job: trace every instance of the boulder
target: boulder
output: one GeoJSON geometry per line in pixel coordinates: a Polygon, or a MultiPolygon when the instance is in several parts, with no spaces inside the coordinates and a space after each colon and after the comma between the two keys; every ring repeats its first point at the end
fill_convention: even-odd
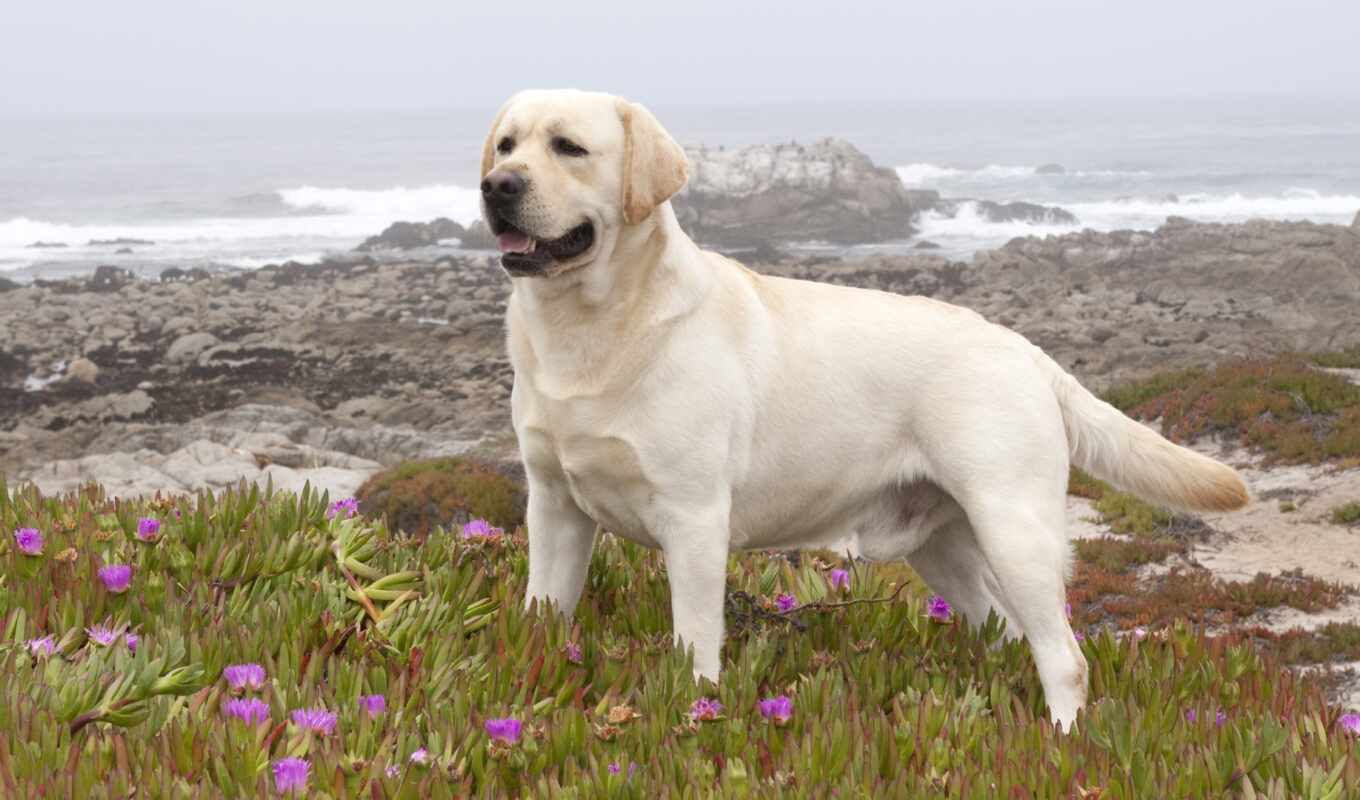
{"type": "Polygon", "coordinates": [[[464,228],[453,220],[441,217],[429,222],[413,222],[399,221],[391,224],[379,234],[368,238],[356,248],[356,252],[370,252],[376,250],[406,250],[431,246],[442,240],[451,239],[462,239],[465,233],[464,228]]]}
{"type": "Polygon", "coordinates": [[[464,249],[487,250],[497,250],[496,238],[482,219],[477,219],[467,227],[461,240],[461,245],[464,249]]]}
{"type": "Polygon", "coordinates": [[[53,242],[37,241],[25,246],[30,249],[44,249],[65,248],[69,246],[65,243],[53,242]]]}
{"type": "Polygon", "coordinates": [[[106,292],[117,291],[136,279],[130,271],[109,265],[102,265],[97,267],[93,276],[85,283],[89,289],[98,292],[106,292]]]}
{"type": "Polygon", "coordinates": [[[220,340],[211,334],[204,332],[186,334],[176,339],[165,353],[165,358],[168,362],[181,364],[193,361],[202,353],[219,344],[220,340]]]}
{"type": "Polygon", "coordinates": [[[111,239],[93,239],[88,241],[88,246],[147,246],[154,245],[155,241],[135,238],[120,237],[111,239]]]}
{"type": "Polygon", "coordinates": [[[949,199],[938,202],[935,206],[935,210],[949,217],[955,217],[966,205],[983,218],[991,222],[1022,222],[1032,224],[1065,225],[1075,225],[1080,222],[1074,214],[1056,206],[1049,206],[1019,201],[1005,203],[983,200],[959,199],[949,199]]]}
{"type": "Polygon", "coordinates": [[[912,233],[911,219],[920,210],[894,170],[876,165],[846,140],[828,138],[809,144],[758,145],[735,149],[692,147],[685,150],[690,163],[690,180],[672,200],[679,223],[699,242],[722,247],[744,247],[766,242],[824,241],[844,244],[874,242],[906,238],[912,233]]]}
{"type": "Polygon", "coordinates": [[[1066,170],[1061,164],[1055,163],[1045,163],[1035,169],[1035,175],[1066,175],[1066,170]]]}

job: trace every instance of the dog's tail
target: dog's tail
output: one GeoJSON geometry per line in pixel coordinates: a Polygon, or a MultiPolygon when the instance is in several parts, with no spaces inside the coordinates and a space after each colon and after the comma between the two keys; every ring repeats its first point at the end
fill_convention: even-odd
{"type": "Polygon", "coordinates": [[[1050,358],[1041,352],[1040,357],[1051,376],[1053,389],[1062,410],[1070,454],[1073,464],[1097,477],[1150,502],[1177,509],[1211,511],[1232,510],[1246,505],[1250,499],[1246,485],[1232,468],[1191,450],[1174,444],[1095,396],[1050,358]]]}

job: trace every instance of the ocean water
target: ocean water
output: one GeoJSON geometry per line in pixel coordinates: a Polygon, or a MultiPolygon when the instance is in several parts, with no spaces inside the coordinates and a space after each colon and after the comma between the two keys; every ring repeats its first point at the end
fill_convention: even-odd
{"type": "MultiPolygon", "coordinates": [[[[168,266],[221,265],[252,267],[288,259],[311,260],[351,247],[391,222],[447,216],[466,223],[477,217],[476,172],[481,142],[494,108],[427,113],[0,118],[0,270],[16,277],[86,271],[107,263],[151,273],[168,266]],[[154,241],[119,255],[120,246],[89,243],[122,238],[154,241]],[[35,249],[38,241],[63,246],[35,249]]],[[[1077,227],[987,222],[967,207],[952,219],[930,214],[920,221],[921,235],[960,257],[1022,235],[1060,234],[1076,229],[1152,229],[1171,214],[1212,221],[1240,221],[1255,217],[1349,223],[1360,207],[1360,97],[1332,98],[960,103],[881,106],[656,107],[657,114],[681,142],[727,146],[844,136],[882,165],[893,166],[908,187],[937,189],[946,196],[1059,205],[1079,217],[1077,227]],[[1040,174],[1038,166],[1062,164],[1064,174],[1040,174]]],[[[910,248],[914,241],[857,250],[910,248]]]]}

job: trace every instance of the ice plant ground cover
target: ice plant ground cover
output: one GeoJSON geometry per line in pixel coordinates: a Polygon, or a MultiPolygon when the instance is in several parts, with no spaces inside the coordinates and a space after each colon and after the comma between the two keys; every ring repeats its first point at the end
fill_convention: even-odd
{"type": "Polygon", "coordinates": [[[1061,736],[1046,721],[1040,685],[1025,645],[1000,641],[996,624],[978,632],[928,615],[928,592],[898,568],[850,565],[849,589],[818,559],[744,554],[729,565],[729,631],[722,684],[695,685],[685,655],[670,647],[669,599],[661,556],[605,537],[596,549],[584,600],[573,623],[521,610],[527,559],[522,530],[485,538],[437,529],[424,539],[395,536],[365,516],[328,515],[331,498],[248,488],[213,497],[114,503],[96,488],[54,499],[0,485],[0,531],[33,528],[44,536],[42,555],[28,555],[11,534],[0,551],[0,692],[0,797],[267,796],[281,792],[310,797],[1052,797],[1360,797],[1360,726],[1325,701],[1322,688],[1242,644],[1208,639],[1181,626],[1120,638],[1089,629],[1083,645],[1091,670],[1091,702],[1074,735],[1061,736]],[[125,591],[99,578],[102,567],[131,566],[125,591]],[[143,517],[161,521],[154,543],[137,535],[143,517]],[[774,597],[795,597],[796,606],[780,613],[774,597]]]}

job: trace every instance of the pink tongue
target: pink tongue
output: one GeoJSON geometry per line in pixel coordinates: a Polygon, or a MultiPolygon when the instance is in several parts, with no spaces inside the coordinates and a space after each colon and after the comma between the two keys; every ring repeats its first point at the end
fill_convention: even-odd
{"type": "Polygon", "coordinates": [[[497,237],[497,242],[500,251],[504,253],[510,252],[517,253],[527,252],[531,244],[531,239],[527,234],[518,231],[501,233],[497,237]]]}

